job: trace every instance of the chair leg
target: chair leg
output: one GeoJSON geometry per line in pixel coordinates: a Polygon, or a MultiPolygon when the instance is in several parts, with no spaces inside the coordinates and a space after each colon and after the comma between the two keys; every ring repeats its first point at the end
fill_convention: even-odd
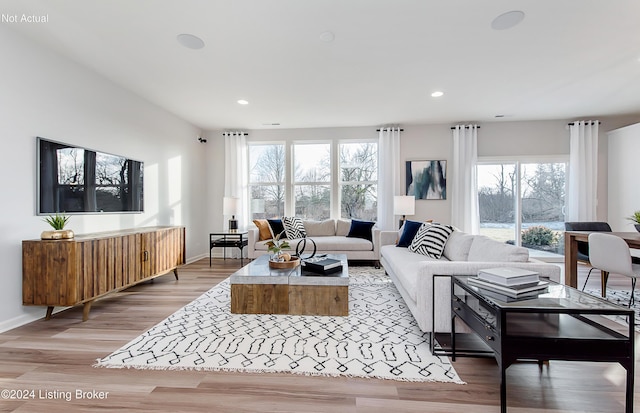
{"type": "Polygon", "coordinates": [[[601,296],[604,298],[606,298],[606,287],[609,275],[609,272],[601,270],[601,296]]]}
{"type": "Polygon", "coordinates": [[[634,292],[636,284],[637,278],[632,278],[632,287],[631,294],[629,302],[629,307],[631,307],[635,302],[634,292]]]}
{"type": "Polygon", "coordinates": [[[582,288],[582,290],[583,292],[585,288],[587,284],[587,283],[592,271],[596,268],[592,267],[589,271],[586,279],[582,288]]]}

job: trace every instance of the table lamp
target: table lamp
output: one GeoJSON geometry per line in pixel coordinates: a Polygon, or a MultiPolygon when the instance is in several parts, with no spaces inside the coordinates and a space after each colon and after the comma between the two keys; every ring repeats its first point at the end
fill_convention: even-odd
{"type": "Polygon", "coordinates": [[[407,215],[415,215],[415,196],[394,196],[394,202],[393,207],[394,211],[394,215],[402,215],[402,219],[400,220],[399,224],[400,228],[404,222],[407,215]]]}
{"type": "Polygon", "coordinates": [[[228,228],[230,232],[235,232],[238,228],[238,221],[234,218],[238,211],[239,198],[235,197],[223,197],[223,214],[232,216],[228,223],[228,228]]]}

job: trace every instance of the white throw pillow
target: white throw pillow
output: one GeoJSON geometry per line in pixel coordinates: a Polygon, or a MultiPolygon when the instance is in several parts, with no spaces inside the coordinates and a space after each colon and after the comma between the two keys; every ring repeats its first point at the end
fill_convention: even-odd
{"type": "Polygon", "coordinates": [[[410,251],[425,255],[435,259],[440,259],[443,252],[449,236],[453,231],[452,227],[447,225],[423,223],[409,247],[410,251]]]}
{"type": "Polygon", "coordinates": [[[306,234],[305,228],[301,219],[297,217],[283,217],[282,221],[284,226],[286,235],[288,239],[292,239],[305,238],[306,234]]]}

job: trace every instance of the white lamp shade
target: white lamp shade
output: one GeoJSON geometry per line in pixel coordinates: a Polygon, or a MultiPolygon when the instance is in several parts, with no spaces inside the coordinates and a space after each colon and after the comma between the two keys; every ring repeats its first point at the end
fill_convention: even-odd
{"type": "Polygon", "coordinates": [[[235,197],[224,197],[223,200],[223,214],[226,215],[236,215],[238,214],[238,210],[239,198],[235,197]]]}
{"type": "Polygon", "coordinates": [[[394,215],[415,215],[415,196],[394,196],[394,215]]]}

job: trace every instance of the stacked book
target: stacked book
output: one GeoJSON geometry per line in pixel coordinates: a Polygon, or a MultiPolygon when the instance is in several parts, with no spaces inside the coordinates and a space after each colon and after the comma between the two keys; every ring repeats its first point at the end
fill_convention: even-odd
{"type": "Polygon", "coordinates": [[[495,298],[507,302],[537,297],[539,294],[547,291],[548,281],[541,281],[537,272],[518,268],[502,267],[480,270],[477,277],[470,277],[468,280],[469,284],[478,287],[481,293],[489,297],[495,298]]]}
{"type": "Polygon", "coordinates": [[[342,261],[330,258],[312,258],[303,261],[303,265],[306,270],[320,274],[329,274],[337,272],[342,271],[342,261]]]}

